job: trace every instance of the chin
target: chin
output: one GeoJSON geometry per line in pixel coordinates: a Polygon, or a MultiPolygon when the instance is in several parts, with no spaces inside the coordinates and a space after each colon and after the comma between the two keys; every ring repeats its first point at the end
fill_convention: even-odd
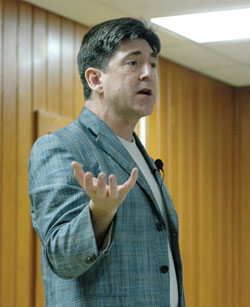
{"type": "Polygon", "coordinates": [[[140,118],[148,116],[152,114],[153,112],[153,108],[149,110],[143,110],[142,112],[142,110],[139,112],[138,113],[140,116],[140,118]]]}
{"type": "Polygon", "coordinates": [[[154,107],[154,102],[151,106],[147,105],[144,110],[141,110],[145,117],[146,116],[151,115],[153,113],[154,107]]]}

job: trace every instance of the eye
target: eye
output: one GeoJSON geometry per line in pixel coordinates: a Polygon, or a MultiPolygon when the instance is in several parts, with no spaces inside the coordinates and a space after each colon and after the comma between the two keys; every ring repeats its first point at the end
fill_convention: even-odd
{"type": "Polygon", "coordinates": [[[157,64],[155,63],[151,63],[151,67],[154,68],[158,67],[157,66],[157,64]]]}
{"type": "Polygon", "coordinates": [[[137,65],[138,62],[134,60],[127,63],[128,64],[133,66],[137,65]]]}

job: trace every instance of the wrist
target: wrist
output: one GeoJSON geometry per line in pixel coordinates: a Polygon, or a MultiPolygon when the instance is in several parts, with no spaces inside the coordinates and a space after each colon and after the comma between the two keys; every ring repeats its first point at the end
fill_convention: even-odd
{"type": "Polygon", "coordinates": [[[104,222],[107,221],[107,222],[112,220],[116,213],[117,209],[113,210],[109,210],[101,208],[95,204],[92,200],[90,200],[89,205],[92,221],[104,222]]]}
{"type": "Polygon", "coordinates": [[[114,212],[101,212],[97,210],[96,211],[96,206],[91,206],[90,202],[89,206],[92,224],[97,244],[98,248],[100,249],[107,233],[111,224],[116,213],[116,211],[114,212]]]}

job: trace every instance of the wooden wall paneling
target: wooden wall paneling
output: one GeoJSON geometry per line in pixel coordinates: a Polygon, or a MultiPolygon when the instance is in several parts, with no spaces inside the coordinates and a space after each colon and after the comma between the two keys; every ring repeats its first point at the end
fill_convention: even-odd
{"type": "MultiPolygon", "coordinates": [[[[217,82],[213,80],[209,80],[208,85],[210,85],[211,96],[209,103],[209,118],[210,126],[208,127],[210,136],[209,139],[210,142],[209,147],[210,156],[209,173],[209,182],[210,186],[209,197],[209,201],[207,204],[206,211],[209,218],[207,219],[208,225],[208,234],[210,241],[209,240],[210,245],[208,245],[207,255],[209,266],[210,271],[209,278],[209,284],[211,296],[211,306],[215,306],[218,302],[218,298],[221,292],[221,285],[218,284],[218,271],[220,264],[218,261],[218,226],[221,222],[225,226],[226,220],[219,221],[216,213],[218,207],[222,206],[218,199],[218,182],[219,184],[218,175],[219,164],[218,153],[221,145],[220,143],[219,136],[217,131],[220,124],[219,121],[219,112],[218,105],[221,103],[217,94],[217,82]]],[[[205,183],[205,177],[204,180],[205,183]]]]}
{"type": "Polygon", "coordinates": [[[3,34],[3,77],[3,117],[2,146],[3,150],[2,155],[2,202],[1,241],[2,245],[1,254],[1,269],[0,271],[2,291],[0,301],[1,306],[15,307],[15,297],[16,287],[15,283],[16,273],[16,189],[16,156],[17,152],[16,145],[16,94],[17,57],[16,50],[17,9],[17,2],[13,0],[4,3],[3,34]]]}
{"type": "Polygon", "coordinates": [[[178,186],[177,188],[178,180],[178,170],[177,172],[178,166],[178,125],[177,111],[178,103],[177,105],[178,97],[178,82],[176,82],[176,76],[178,68],[172,64],[170,66],[170,70],[168,73],[171,80],[171,91],[169,99],[169,112],[168,121],[169,119],[168,128],[169,132],[168,133],[169,140],[168,157],[168,162],[169,162],[168,166],[169,182],[168,181],[169,190],[173,200],[173,202],[178,213],[178,186]]]}
{"type": "Polygon", "coordinates": [[[186,115],[187,119],[187,168],[186,179],[187,197],[184,209],[183,222],[186,224],[185,229],[185,233],[189,236],[186,239],[186,245],[183,246],[187,251],[186,261],[189,272],[185,271],[185,280],[188,280],[189,290],[189,295],[188,299],[189,305],[198,306],[198,292],[197,294],[199,260],[198,255],[198,241],[199,236],[198,221],[199,211],[197,187],[198,189],[198,168],[197,164],[198,158],[198,92],[195,85],[198,79],[197,75],[190,79],[190,92],[187,98],[188,107],[186,115]]]}
{"type": "Polygon", "coordinates": [[[159,152],[157,151],[158,156],[156,157],[162,159],[164,166],[164,171],[165,173],[164,180],[166,184],[169,177],[168,160],[169,162],[168,148],[169,150],[168,143],[168,131],[169,119],[168,121],[169,111],[168,104],[170,100],[169,97],[171,90],[169,79],[168,62],[159,57],[159,91],[158,98],[157,102],[158,108],[157,120],[159,123],[157,127],[157,134],[159,137],[157,140],[157,147],[159,148],[159,152]]]}
{"type": "MultiPolygon", "coordinates": [[[[224,101],[227,101],[226,106],[221,112],[221,117],[223,117],[224,110],[226,110],[228,120],[225,125],[227,134],[223,139],[226,145],[223,148],[224,153],[221,158],[221,161],[223,161],[223,156],[226,156],[223,166],[224,172],[228,182],[224,185],[225,191],[225,196],[226,200],[224,203],[221,197],[221,203],[226,207],[228,203],[228,207],[226,222],[226,231],[225,235],[228,243],[226,253],[224,250],[222,256],[221,263],[223,263],[223,254],[227,253],[228,257],[227,269],[228,273],[228,287],[226,291],[226,295],[228,295],[228,306],[234,307],[233,300],[233,295],[234,291],[233,282],[234,278],[233,261],[233,246],[234,242],[233,237],[233,191],[233,158],[234,160],[233,151],[233,95],[233,88],[230,88],[226,95],[221,98],[223,102],[226,96],[228,98],[224,101]]],[[[222,277],[220,282],[223,282],[222,277]]]]}
{"type": "Polygon", "coordinates": [[[240,170],[240,196],[239,200],[240,208],[240,286],[241,306],[245,307],[250,305],[250,295],[249,291],[250,279],[250,237],[249,233],[250,207],[250,198],[249,194],[250,178],[250,165],[249,161],[250,153],[250,87],[240,89],[238,100],[240,112],[240,162],[239,166],[240,170]]]}
{"type": "MultiPolygon", "coordinates": [[[[177,107],[176,111],[177,115],[177,122],[178,130],[177,128],[178,156],[177,168],[178,176],[178,195],[177,199],[178,203],[178,213],[180,221],[180,232],[185,235],[185,237],[181,236],[180,240],[183,252],[184,253],[188,252],[189,233],[187,232],[186,213],[186,209],[188,205],[188,171],[189,167],[188,162],[188,142],[189,138],[188,129],[188,120],[187,116],[190,91],[189,75],[188,71],[184,68],[179,67],[176,71],[177,75],[176,76],[179,80],[177,89],[178,93],[177,98],[177,107]]],[[[188,259],[188,255],[184,256],[184,264],[188,259]]]]}
{"type": "MultiPolygon", "coordinates": [[[[213,98],[211,92],[211,85],[208,79],[201,76],[199,86],[200,87],[199,102],[200,107],[199,114],[199,193],[199,266],[199,306],[208,307],[213,306],[213,282],[216,284],[216,281],[212,277],[215,269],[212,265],[213,263],[211,258],[213,247],[212,226],[213,228],[211,209],[212,204],[215,200],[212,193],[213,168],[212,167],[213,163],[212,142],[212,135],[211,131],[212,121],[212,108],[213,98]]],[[[214,284],[214,289],[216,289],[216,285],[214,284]]]]}
{"type": "Polygon", "coordinates": [[[233,110],[232,108],[233,116],[233,139],[232,154],[233,158],[232,163],[232,199],[233,203],[232,212],[232,234],[233,232],[232,241],[233,269],[233,280],[232,284],[233,290],[233,296],[232,305],[242,307],[241,303],[240,290],[241,283],[240,276],[240,195],[239,193],[240,189],[239,185],[240,185],[240,131],[240,112],[239,93],[238,89],[234,89],[233,94],[233,110]]]}
{"type": "MultiPolygon", "coordinates": [[[[213,106],[214,111],[213,114],[213,141],[214,139],[213,148],[214,148],[213,153],[215,158],[213,168],[214,168],[213,175],[213,180],[214,184],[212,194],[213,192],[213,203],[216,205],[212,205],[214,226],[213,237],[214,242],[213,251],[211,251],[212,256],[216,261],[216,265],[213,271],[213,277],[215,281],[217,290],[213,292],[218,304],[223,305],[222,299],[225,300],[225,296],[223,294],[223,287],[220,281],[223,274],[223,269],[221,261],[221,255],[223,252],[223,242],[221,239],[223,238],[224,230],[225,223],[223,223],[223,202],[221,202],[221,198],[223,186],[223,182],[221,182],[223,174],[222,173],[221,157],[222,155],[222,139],[226,129],[222,129],[221,115],[220,111],[224,109],[223,103],[220,99],[219,91],[215,90],[215,95],[212,96],[214,101],[213,106]]],[[[228,279],[224,278],[223,284],[226,285],[228,279]]]]}
{"type": "Polygon", "coordinates": [[[46,23],[47,15],[45,11],[35,7],[33,9],[33,39],[32,37],[33,43],[33,106],[35,110],[40,109],[46,109],[47,89],[46,75],[47,73],[46,69],[47,65],[47,32],[46,23]]]}
{"type": "Polygon", "coordinates": [[[179,209],[178,209],[180,224],[180,235],[181,251],[183,255],[184,277],[184,283],[187,287],[186,295],[187,305],[197,306],[197,291],[196,289],[198,277],[198,224],[198,215],[199,209],[197,205],[197,183],[198,169],[193,160],[197,158],[197,137],[198,111],[197,109],[198,105],[197,74],[186,69],[179,69],[180,90],[180,99],[181,103],[179,111],[180,115],[179,123],[180,135],[179,146],[180,150],[179,163],[179,209]],[[193,140],[196,136],[196,145],[193,140]]]}
{"type": "MultiPolygon", "coordinates": [[[[32,89],[33,95],[33,110],[43,109],[46,110],[47,106],[47,81],[46,77],[47,73],[47,14],[44,10],[34,7],[33,8],[33,26],[32,24],[33,35],[32,39],[33,43],[33,85],[32,89]]],[[[35,253],[35,271],[34,269],[35,278],[34,293],[35,299],[34,306],[39,307],[44,305],[43,286],[41,275],[40,260],[40,244],[39,240],[37,236],[35,236],[35,245],[36,247],[34,251],[35,253]]]]}
{"type": "MultiPolygon", "coordinates": [[[[175,153],[172,155],[175,156],[175,169],[176,183],[173,194],[175,199],[176,207],[178,215],[181,221],[183,216],[182,207],[182,203],[183,199],[182,196],[185,191],[181,191],[182,186],[182,178],[183,156],[186,155],[182,152],[183,150],[182,138],[183,130],[183,121],[182,111],[185,101],[182,106],[182,79],[179,79],[180,73],[180,69],[182,72],[182,68],[176,66],[174,70],[175,79],[180,82],[176,82],[175,89],[175,99],[173,102],[176,115],[176,128],[172,132],[172,141],[174,138],[175,146],[175,153]]],[[[180,233],[183,233],[183,228],[182,230],[183,225],[181,222],[179,226],[180,228],[180,233]]],[[[180,242],[183,241],[180,237],[180,242]]]]}
{"type": "MultiPolygon", "coordinates": [[[[165,182],[167,186],[171,193],[174,184],[172,178],[173,171],[172,156],[172,140],[171,136],[175,119],[174,113],[172,108],[172,104],[173,86],[174,80],[172,72],[172,68],[173,64],[172,63],[168,63],[165,69],[165,73],[164,76],[161,76],[161,84],[166,78],[166,83],[162,85],[162,89],[165,89],[164,92],[166,91],[166,126],[165,125],[166,133],[166,143],[164,143],[166,147],[164,148],[163,146],[163,150],[164,154],[166,151],[166,175],[165,182]]],[[[163,93],[163,92],[161,89],[161,96],[163,100],[163,93]]],[[[161,65],[160,71],[162,71],[162,69],[163,65],[161,65]]],[[[164,105],[164,100],[161,104],[164,105]]],[[[161,121],[164,122],[164,119],[161,121]]]]}
{"type": "MultiPolygon", "coordinates": [[[[175,101],[173,101],[176,114],[176,128],[177,129],[173,130],[172,138],[175,138],[176,146],[176,152],[172,154],[176,157],[175,168],[176,178],[176,182],[174,190],[175,204],[177,211],[179,219],[180,241],[181,251],[183,259],[183,266],[186,267],[188,258],[188,251],[185,247],[187,246],[187,242],[189,242],[188,237],[187,229],[186,228],[184,207],[187,206],[188,193],[187,188],[187,159],[187,119],[185,115],[187,108],[187,103],[186,96],[184,99],[185,92],[186,72],[183,68],[175,66],[174,70],[174,74],[175,78],[179,82],[176,82],[175,91],[175,101]]],[[[185,277],[185,284],[189,283],[189,277],[187,274],[185,277]]],[[[186,293],[187,299],[189,301],[189,293],[186,293]]]]}
{"type": "Polygon", "coordinates": [[[74,27],[73,22],[65,19],[63,19],[62,24],[62,44],[61,67],[61,110],[60,114],[67,117],[73,118],[74,116],[74,85],[73,83],[74,79],[74,54],[75,56],[74,49],[74,27]]]}
{"type": "Polygon", "coordinates": [[[197,243],[199,247],[198,250],[199,265],[198,269],[199,275],[198,279],[199,283],[197,286],[198,296],[198,306],[202,306],[203,302],[203,296],[207,294],[204,283],[204,278],[208,278],[204,271],[206,269],[206,265],[204,263],[204,255],[206,256],[208,250],[204,250],[204,227],[203,221],[205,213],[204,212],[203,194],[206,189],[204,189],[204,185],[202,180],[204,172],[204,148],[203,144],[205,139],[204,136],[204,130],[203,125],[205,114],[204,107],[202,102],[205,95],[203,93],[204,89],[200,87],[202,86],[200,78],[199,79],[198,87],[199,89],[199,96],[198,100],[199,104],[199,111],[198,134],[198,171],[199,169],[198,176],[198,187],[197,191],[198,195],[199,213],[198,217],[199,221],[199,225],[198,226],[199,230],[198,243],[197,243]]]}
{"type": "Polygon", "coordinates": [[[61,19],[60,17],[50,13],[48,13],[47,25],[48,29],[47,40],[47,110],[51,112],[55,112],[59,113],[60,111],[61,90],[60,87],[61,69],[60,65],[61,65],[60,61],[61,53],[61,19]]]}
{"type": "MultiPolygon", "coordinates": [[[[217,303],[221,302],[222,292],[222,288],[219,282],[219,278],[221,274],[220,255],[223,249],[221,245],[220,246],[221,241],[220,239],[223,235],[223,230],[225,222],[223,224],[223,219],[219,219],[224,217],[219,214],[223,207],[219,200],[219,196],[221,189],[220,181],[222,177],[222,168],[220,163],[221,149],[222,149],[220,129],[220,116],[219,109],[223,102],[219,98],[217,90],[213,90],[213,112],[212,125],[211,129],[213,142],[212,143],[213,165],[210,166],[213,167],[212,188],[212,202],[210,205],[213,215],[213,228],[211,229],[213,241],[213,248],[210,252],[209,256],[213,258],[213,274],[212,274],[215,284],[214,291],[213,295],[217,303]]],[[[224,285],[227,282],[225,277],[224,285]]],[[[225,132],[223,130],[223,135],[225,132]]]]}
{"type": "MultiPolygon", "coordinates": [[[[233,95],[233,89],[229,87],[229,89],[219,92],[223,106],[220,113],[221,115],[222,129],[225,128],[225,133],[221,137],[222,150],[222,154],[220,158],[222,170],[222,177],[220,183],[222,187],[220,202],[222,205],[221,214],[225,221],[224,229],[220,244],[224,247],[223,244],[223,240],[226,239],[226,248],[221,253],[221,265],[223,268],[224,259],[227,258],[227,264],[226,268],[227,272],[227,281],[225,290],[222,293],[227,296],[227,300],[228,306],[233,307],[233,295],[234,291],[233,284],[234,275],[233,266],[233,246],[234,242],[233,237],[233,191],[233,158],[234,160],[233,151],[233,102],[234,104],[233,95]],[[223,217],[223,210],[225,210],[225,214],[223,217]]],[[[221,276],[220,282],[222,286],[224,277],[225,276],[221,276]]]]}
{"type": "Polygon", "coordinates": [[[28,187],[28,176],[27,172],[28,166],[28,158],[33,139],[32,128],[32,32],[32,7],[24,2],[20,2],[19,13],[18,42],[18,77],[17,81],[18,87],[18,94],[17,99],[18,103],[17,114],[17,197],[17,238],[16,245],[17,249],[16,254],[17,259],[16,266],[16,307],[21,306],[33,307],[33,272],[34,266],[33,247],[33,237],[34,235],[31,223],[29,208],[28,187]]]}
{"type": "Polygon", "coordinates": [[[87,32],[88,28],[83,26],[76,23],[74,26],[74,77],[74,118],[77,118],[81,111],[84,105],[83,85],[82,85],[78,71],[77,62],[77,56],[81,45],[82,39],[85,33],[87,32]]]}
{"type": "Polygon", "coordinates": [[[49,112],[42,110],[38,110],[35,115],[36,119],[37,138],[50,133],[54,131],[62,128],[72,123],[73,119],[66,117],[63,116],[56,113],[49,112]]]}
{"type": "MultiPolygon", "coordinates": [[[[2,82],[3,84],[2,74],[3,76],[2,66],[2,62],[3,52],[2,54],[3,47],[2,42],[3,42],[2,38],[2,34],[3,14],[3,2],[4,1],[0,0],[0,228],[2,232],[2,209],[3,205],[2,198],[2,165],[3,167],[2,160],[2,148],[3,150],[2,143],[2,134],[3,114],[3,102],[2,104],[3,97],[2,82]]],[[[0,297],[2,297],[2,293],[3,289],[2,282],[1,273],[0,274],[0,297]]],[[[3,249],[2,241],[2,237],[0,234],[0,250],[1,252],[3,249]]],[[[1,272],[2,260],[2,255],[0,251],[0,273],[1,272]]]]}
{"type": "Polygon", "coordinates": [[[198,180],[198,159],[199,155],[198,136],[199,111],[198,96],[198,90],[197,85],[199,76],[194,72],[192,76],[188,75],[187,78],[187,88],[189,88],[189,92],[184,100],[187,99],[188,107],[186,116],[188,121],[187,124],[187,145],[188,149],[187,154],[188,158],[187,162],[188,164],[188,168],[186,176],[186,183],[188,191],[187,202],[185,208],[185,213],[182,219],[186,220],[186,232],[188,234],[188,240],[184,248],[187,250],[186,269],[184,266],[184,281],[187,288],[188,295],[187,296],[187,305],[198,307],[199,264],[199,259],[198,255],[199,245],[198,246],[199,238],[199,213],[198,190],[199,181],[198,180]]]}

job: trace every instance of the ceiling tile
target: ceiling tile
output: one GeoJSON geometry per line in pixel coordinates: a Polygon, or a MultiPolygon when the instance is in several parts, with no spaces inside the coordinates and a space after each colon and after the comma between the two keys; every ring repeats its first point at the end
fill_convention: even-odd
{"type": "Polygon", "coordinates": [[[134,16],[147,18],[167,16],[185,14],[195,13],[206,12],[213,10],[232,9],[237,8],[241,8],[249,6],[249,0],[209,0],[205,1],[197,0],[190,0],[186,1],[180,0],[153,0],[155,1],[149,0],[97,0],[98,2],[109,6],[121,11],[126,12],[128,16],[134,16]]]}
{"type": "Polygon", "coordinates": [[[166,47],[161,51],[162,56],[173,61],[177,63],[194,69],[198,69],[202,67],[210,67],[210,68],[227,66],[236,64],[235,62],[230,60],[207,49],[201,46],[194,43],[188,43],[190,44],[185,44],[172,47],[166,47]]]}
{"type": "Polygon", "coordinates": [[[92,26],[100,22],[110,19],[114,18],[118,18],[126,16],[126,14],[106,5],[101,4],[97,1],[91,0],[70,0],[72,1],[64,0],[24,0],[27,2],[34,4],[39,7],[43,8],[60,15],[71,19],[83,24],[87,26],[92,26]]]}
{"type": "Polygon", "coordinates": [[[208,48],[220,54],[235,60],[236,61],[243,64],[246,63],[250,64],[250,40],[241,40],[239,41],[225,42],[215,43],[205,44],[207,48],[208,48]]]}
{"type": "Polygon", "coordinates": [[[201,69],[200,71],[209,76],[235,86],[249,86],[250,84],[250,66],[239,65],[235,65],[235,66],[226,67],[219,69],[201,69]]]}
{"type": "Polygon", "coordinates": [[[155,25],[152,25],[152,27],[155,31],[155,32],[159,37],[161,41],[162,45],[162,48],[166,48],[171,46],[175,46],[182,45],[185,43],[189,42],[191,41],[177,34],[162,28],[155,25]]]}

